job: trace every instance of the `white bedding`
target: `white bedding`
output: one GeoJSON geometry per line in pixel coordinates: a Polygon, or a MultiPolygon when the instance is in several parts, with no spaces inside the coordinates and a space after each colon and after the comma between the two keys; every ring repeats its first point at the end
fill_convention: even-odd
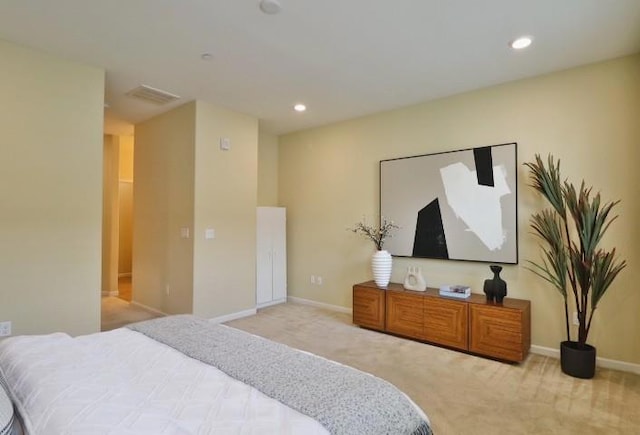
{"type": "Polygon", "coordinates": [[[42,336],[15,337],[0,342],[0,369],[9,387],[28,434],[34,435],[71,434],[223,434],[246,435],[253,434],[316,435],[329,433],[318,422],[266,396],[257,390],[232,378],[215,368],[186,356],[139,333],[123,328],[108,332],[73,338],[61,333],[42,336]]]}

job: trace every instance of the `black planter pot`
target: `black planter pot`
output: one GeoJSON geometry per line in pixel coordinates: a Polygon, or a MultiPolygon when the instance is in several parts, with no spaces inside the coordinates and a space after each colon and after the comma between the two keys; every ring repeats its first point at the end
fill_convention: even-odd
{"type": "Polygon", "coordinates": [[[574,341],[563,341],[560,346],[561,358],[561,368],[564,373],[573,377],[585,379],[590,379],[594,377],[596,364],[596,348],[587,344],[579,347],[579,343],[574,341]]]}

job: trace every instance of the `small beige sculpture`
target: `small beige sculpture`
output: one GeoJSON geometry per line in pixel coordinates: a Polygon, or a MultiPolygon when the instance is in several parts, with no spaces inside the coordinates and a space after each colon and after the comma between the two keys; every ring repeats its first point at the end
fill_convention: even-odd
{"type": "Polygon", "coordinates": [[[422,275],[421,268],[415,267],[408,267],[406,276],[403,285],[404,288],[408,290],[419,291],[425,291],[427,287],[426,280],[422,275]]]}

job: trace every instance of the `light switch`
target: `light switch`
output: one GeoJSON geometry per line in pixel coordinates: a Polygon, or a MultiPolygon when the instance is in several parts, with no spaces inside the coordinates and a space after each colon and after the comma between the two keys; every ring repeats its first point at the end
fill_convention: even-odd
{"type": "Polygon", "coordinates": [[[231,144],[230,140],[229,138],[221,137],[220,140],[220,149],[224,151],[230,150],[231,144]]]}
{"type": "Polygon", "coordinates": [[[188,239],[190,235],[190,231],[189,227],[182,227],[180,230],[180,234],[181,238],[186,239],[188,239]]]}
{"type": "Polygon", "coordinates": [[[215,237],[215,230],[210,228],[209,228],[205,230],[205,239],[214,239],[215,237]]]}

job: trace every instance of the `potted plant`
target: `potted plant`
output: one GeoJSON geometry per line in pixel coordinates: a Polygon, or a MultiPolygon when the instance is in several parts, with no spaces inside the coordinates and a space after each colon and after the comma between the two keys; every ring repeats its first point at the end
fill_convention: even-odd
{"type": "Polygon", "coordinates": [[[399,227],[392,221],[382,217],[381,222],[379,226],[368,225],[364,219],[349,230],[355,233],[360,234],[374,242],[377,250],[373,255],[372,260],[372,269],[376,286],[383,288],[387,288],[390,279],[392,268],[392,256],[382,248],[387,237],[391,237],[391,232],[399,227]]]}
{"type": "Polygon", "coordinates": [[[586,188],[583,180],[579,189],[567,181],[560,182],[560,162],[555,162],[550,154],[546,166],[540,156],[536,155],[534,163],[524,163],[529,169],[533,187],[548,201],[551,207],[531,216],[531,226],[533,233],[541,240],[542,256],[541,262],[528,261],[531,271],[554,286],[564,298],[564,304],[567,339],[561,343],[561,365],[563,373],[580,378],[592,378],[595,373],[596,349],[587,343],[594,312],[605,293],[621,270],[626,266],[626,262],[616,259],[615,249],[606,250],[599,247],[602,237],[617,216],[610,216],[611,211],[620,201],[602,203],[599,193],[592,196],[592,188],[586,188]],[[577,340],[572,340],[569,324],[569,298],[573,299],[579,325],[577,340]]]}

